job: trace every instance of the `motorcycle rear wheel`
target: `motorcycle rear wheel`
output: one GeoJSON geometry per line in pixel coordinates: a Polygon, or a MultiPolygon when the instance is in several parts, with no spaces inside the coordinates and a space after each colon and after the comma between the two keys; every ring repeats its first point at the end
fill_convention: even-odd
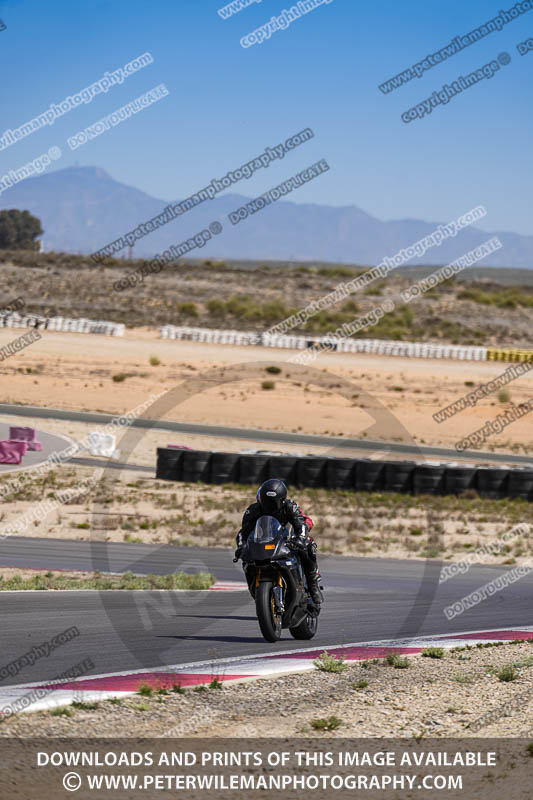
{"type": "Polygon", "coordinates": [[[276,642],[281,638],[282,628],[282,622],[281,615],[276,614],[273,591],[273,585],[271,581],[263,581],[257,586],[255,594],[256,607],[256,611],[260,629],[262,634],[266,641],[271,642],[276,642]]]}

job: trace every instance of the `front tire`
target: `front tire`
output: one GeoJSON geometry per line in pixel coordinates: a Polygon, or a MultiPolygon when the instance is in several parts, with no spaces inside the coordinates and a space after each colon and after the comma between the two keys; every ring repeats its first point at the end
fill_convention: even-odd
{"type": "Polygon", "coordinates": [[[260,629],[265,640],[272,643],[277,641],[281,638],[282,628],[282,624],[281,615],[276,614],[273,593],[273,585],[271,581],[263,581],[257,586],[255,594],[256,607],[256,611],[260,629]]]}
{"type": "Polygon", "coordinates": [[[318,628],[318,616],[316,615],[307,614],[303,621],[299,625],[289,628],[290,632],[294,639],[307,640],[314,638],[318,628]]]}

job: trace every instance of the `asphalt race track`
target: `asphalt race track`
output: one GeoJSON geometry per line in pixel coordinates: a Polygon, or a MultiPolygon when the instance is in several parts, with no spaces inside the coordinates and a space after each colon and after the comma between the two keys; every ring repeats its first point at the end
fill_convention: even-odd
{"type": "MultiPolygon", "coordinates": [[[[246,590],[196,592],[138,591],[67,591],[1,592],[2,616],[2,666],[74,625],[81,635],[16,674],[3,679],[2,686],[55,679],[61,672],[87,658],[94,660],[94,674],[153,668],[227,657],[280,652],[312,644],[294,640],[287,630],[279,644],[267,644],[260,635],[253,602],[246,590]]],[[[320,617],[319,633],[311,643],[323,647],[387,638],[444,634],[532,625],[533,572],[448,622],[442,610],[509,569],[505,567],[472,567],[469,572],[439,585],[440,562],[323,556],[320,560],[327,598],[320,617]]],[[[233,550],[118,543],[10,537],[0,542],[0,566],[26,568],[165,574],[175,571],[210,571],[220,581],[243,581],[241,566],[232,564],[233,550]]],[[[413,446],[275,432],[178,423],[143,419],[134,421],[134,426],[241,439],[306,444],[412,453],[413,446]]],[[[0,405],[0,413],[105,424],[113,418],[109,415],[0,405]]],[[[39,432],[44,451],[27,455],[23,467],[42,460],[51,452],[65,448],[67,439],[39,432]]],[[[522,463],[528,458],[501,454],[475,454],[476,459],[522,463]]],[[[431,456],[456,456],[455,451],[428,447],[417,450],[431,456]]],[[[77,458],[72,462],[95,465],[92,459],[77,458]]],[[[104,461],[120,469],[130,466],[104,461]]],[[[2,437],[8,432],[5,423],[0,429],[2,437]]]]}
{"type": "MultiPolygon", "coordinates": [[[[81,635],[15,675],[3,680],[2,686],[49,680],[87,657],[94,661],[94,674],[179,664],[231,656],[274,653],[309,646],[311,642],[296,642],[286,630],[281,643],[267,644],[260,635],[252,601],[246,590],[193,592],[139,591],[64,591],[0,592],[2,608],[2,666],[75,624],[81,635]]],[[[509,568],[474,566],[466,573],[438,585],[440,562],[323,556],[320,561],[325,587],[326,601],[321,614],[319,631],[312,643],[322,647],[386,638],[454,633],[532,625],[533,574],[528,575],[448,622],[442,609],[504,572],[509,568]]],[[[134,544],[16,538],[11,536],[0,544],[1,566],[114,570],[161,574],[180,569],[191,572],[201,569],[212,571],[220,581],[242,580],[241,566],[232,564],[232,550],[139,545],[134,544]]]]}
{"type": "MultiPolygon", "coordinates": [[[[513,464],[533,464],[532,456],[522,456],[505,453],[496,453],[476,451],[466,451],[459,453],[454,449],[393,442],[380,442],[357,439],[254,429],[236,428],[222,426],[155,420],[144,418],[133,419],[132,427],[136,427],[180,433],[202,435],[248,441],[288,443],[296,445],[300,448],[310,445],[349,450],[394,453],[410,456],[435,458],[455,461],[459,459],[478,462],[513,464]]],[[[112,415],[19,405],[0,404],[0,414],[9,415],[26,416],[33,419],[58,419],[104,425],[115,419],[112,415]]]]}

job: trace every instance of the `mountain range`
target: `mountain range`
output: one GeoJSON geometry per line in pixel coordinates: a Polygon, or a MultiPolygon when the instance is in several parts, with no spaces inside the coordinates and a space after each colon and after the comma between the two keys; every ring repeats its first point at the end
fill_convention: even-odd
{"type": "MultiPolygon", "coordinates": [[[[224,194],[208,200],[135,242],[134,257],[149,257],[185,240],[214,221],[222,222],[223,230],[200,250],[193,250],[190,256],[245,259],[336,262],[349,264],[374,265],[428,235],[448,219],[432,222],[413,219],[383,221],[366,213],[355,205],[340,207],[297,202],[297,190],[288,197],[272,203],[234,226],[228,219],[228,214],[253,199],[239,194],[224,194]]],[[[162,212],[169,203],[115,180],[102,168],[85,166],[65,168],[23,180],[0,194],[0,209],[14,208],[25,209],[40,218],[44,231],[42,249],[86,254],[97,250],[162,212]]],[[[472,225],[427,251],[422,258],[412,258],[408,264],[446,264],[495,235],[499,238],[503,247],[479,262],[486,266],[533,268],[533,236],[495,231],[489,234],[472,225]]],[[[129,255],[126,247],[117,257],[129,255]]]]}

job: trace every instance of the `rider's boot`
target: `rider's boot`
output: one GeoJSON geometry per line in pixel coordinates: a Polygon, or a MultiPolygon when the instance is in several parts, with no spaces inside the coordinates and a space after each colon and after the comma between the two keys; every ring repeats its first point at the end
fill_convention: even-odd
{"type": "Polygon", "coordinates": [[[315,606],[320,606],[322,602],[322,595],[320,589],[321,588],[320,583],[321,576],[318,568],[312,572],[307,575],[307,583],[309,592],[311,596],[313,602],[315,606]]]}

